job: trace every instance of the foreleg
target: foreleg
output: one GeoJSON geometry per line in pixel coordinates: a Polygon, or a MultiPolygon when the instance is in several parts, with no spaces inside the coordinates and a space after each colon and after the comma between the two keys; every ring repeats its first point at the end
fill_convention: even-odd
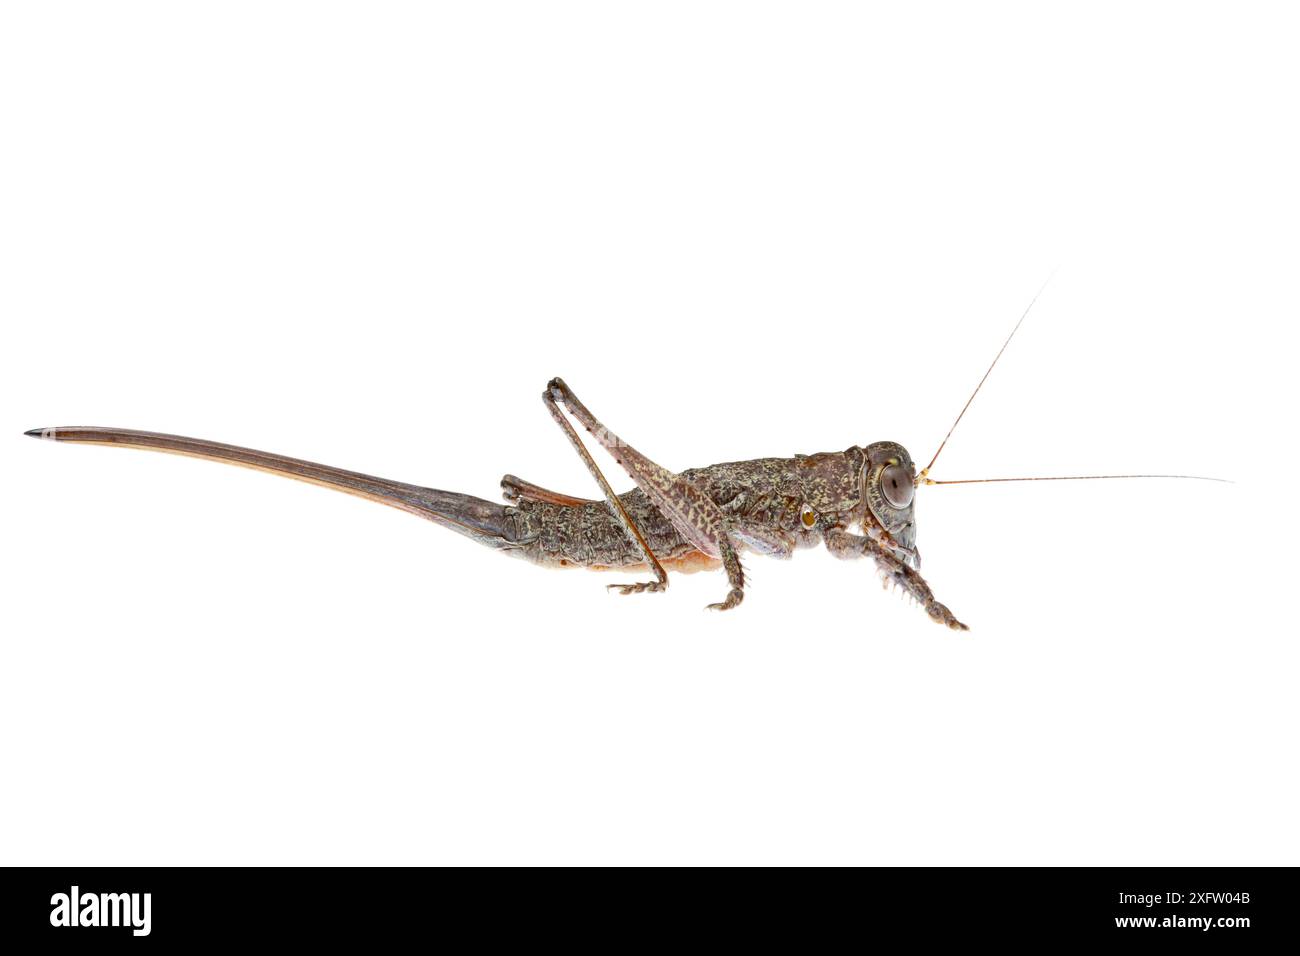
{"type": "Polygon", "coordinates": [[[955,630],[969,630],[946,607],[935,599],[931,590],[919,573],[899,559],[884,546],[871,538],[855,534],[837,528],[826,531],[824,538],[828,550],[836,557],[842,559],[853,559],[868,556],[874,559],[878,568],[891,580],[901,586],[919,602],[932,619],[955,630]]]}

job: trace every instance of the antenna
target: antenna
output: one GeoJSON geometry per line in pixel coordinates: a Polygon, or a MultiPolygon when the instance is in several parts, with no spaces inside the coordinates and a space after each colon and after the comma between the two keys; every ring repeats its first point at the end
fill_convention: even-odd
{"type": "Polygon", "coordinates": [[[991,483],[1033,481],[1059,481],[1121,479],[1175,479],[1208,481],[1224,483],[1235,483],[1228,479],[1204,476],[1164,474],[1116,474],[1106,475],[992,478],[956,480],[934,480],[923,476],[918,482],[928,485],[947,485],[977,483],[991,483]]]}
{"type": "Polygon", "coordinates": [[[926,477],[955,429],[1001,357],[1032,308],[1055,274],[1055,269],[1031,300],[962,409],[929,463],[918,475],[917,483],[935,484],[926,477]]]}

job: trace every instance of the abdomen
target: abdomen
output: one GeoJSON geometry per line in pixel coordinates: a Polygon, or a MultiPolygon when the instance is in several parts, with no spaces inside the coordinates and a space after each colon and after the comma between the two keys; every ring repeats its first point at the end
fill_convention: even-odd
{"type": "MultiPolygon", "coordinates": [[[[519,546],[518,554],[535,563],[548,566],[600,569],[634,569],[645,562],[637,547],[604,501],[596,501],[575,505],[564,505],[525,499],[506,509],[504,525],[506,539],[519,546]]],[[[695,570],[715,564],[682,539],[665,516],[650,504],[638,489],[619,497],[658,560],[677,571],[695,570]]]]}

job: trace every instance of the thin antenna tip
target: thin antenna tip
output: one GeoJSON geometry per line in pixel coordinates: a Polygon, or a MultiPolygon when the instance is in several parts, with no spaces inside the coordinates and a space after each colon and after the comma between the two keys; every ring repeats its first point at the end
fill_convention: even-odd
{"type": "Polygon", "coordinates": [[[1220,483],[1234,484],[1234,480],[1208,476],[1177,474],[1107,474],[1101,475],[1049,476],[988,478],[980,479],[943,480],[924,479],[923,483],[927,485],[941,485],[1043,481],[1072,481],[1095,480],[1136,479],[1162,479],[1206,481],[1220,483]]]}
{"type": "Polygon", "coordinates": [[[1012,340],[1055,274],[1055,270],[1047,278],[1028,304],[981,379],[961,410],[927,466],[922,470],[921,477],[925,477],[933,467],[955,430],[1012,340]]]}

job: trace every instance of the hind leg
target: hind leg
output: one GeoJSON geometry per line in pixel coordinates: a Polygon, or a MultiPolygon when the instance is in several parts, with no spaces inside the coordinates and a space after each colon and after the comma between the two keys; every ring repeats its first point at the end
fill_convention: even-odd
{"type": "Polygon", "coordinates": [[[656,592],[666,590],[668,583],[667,574],[637,526],[582,442],[581,438],[560,409],[550,388],[543,395],[548,411],[564,432],[603,492],[612,512],[637,548],[657,580],[650,582],[637,582],[629,584],[607,585],[609,589],[619,590],[621,594],[639,593],[643,591],[656,592]]]}
{"type": "MultiPolygon", "coordinates": [[[[562,380],[556,377],[548,384],[544,399],[551,414],[564,427],[613,506],[626,517],[620,504],[561,410],[561,405],[605,447],[655,506],[671,521],[675,529],[694,547],[708,556],[720,559],[727,574],[731,589],[724,601],[708,606],[713,609],[724,610],[737,606],[743,599],[744,574],[735,548],[729,537],[727,519],[714,501],[689,481],[671,472],[644,456],[596,419],[562,380]]],[[[624,526],[638,539],[640,534],[628,517],[624,526]]]]}

